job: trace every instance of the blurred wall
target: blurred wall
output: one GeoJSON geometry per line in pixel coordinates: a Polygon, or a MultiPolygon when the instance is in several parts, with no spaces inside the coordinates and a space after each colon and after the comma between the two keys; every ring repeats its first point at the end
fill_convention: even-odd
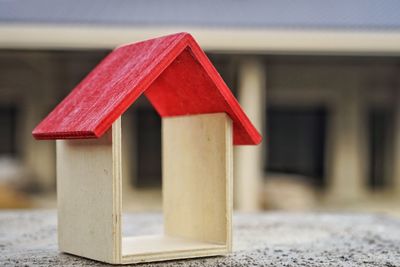
{"type": "MultiPolygon", "coordinates": [[[[209,56],[250,117],[262,132],[265,141],[258,147],[236,149],[235,206],[243,210],[256,210],[262,208],[312,208],[322,203],[345,203],[368,198],[377,192],[392,196],[399,179],[395,163],[400,154],[395,146],[398,128],[394,127],[398,119],[399,59],[395,57],[381,57],[258,55],[209,53],[209,56]],[[311,171],[320,168],[319,172],[311,171]]],[[[0,110],[15,109],[15,115],[2,114],[6,118],[0,133],[4,136],[12,130],[14,138],[10,138],[16,151],[0,154],[0,180],[2,184],[11,184],[25,192],[51,194],[55,189],[55,147],[52,141],[35,141],[31,136],[31,131],[38,122],[107,54],[108,50],[72,50],[56,51],[0,50],[0,110]]],[[[146,199],[146,191],[149,205],[157,206],[161,202],[159,191],[161,181],[160,156],[159,129],[157,117],[147,100],[143,98],[124,115],[124,189],[127,196],[134,191],[146,199]],[[146,164],[156,167],[147,169],[146,164]]]]}

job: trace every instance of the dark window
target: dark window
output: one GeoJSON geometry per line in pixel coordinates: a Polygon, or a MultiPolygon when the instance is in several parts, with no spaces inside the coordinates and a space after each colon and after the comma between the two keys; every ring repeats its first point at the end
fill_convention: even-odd
{"type": "Polygon", "coordinates": [[[140,188],[151,187],[159,187],[161,184],[162,171],[161,170],[161,120],[159,116],[153,108],[149,107],[150,108],[141,108],[135,111],[137,124],[137,166],[137,179],[135,179],[135,186],[140,188]]]}
{"type": "Polygon", "coordinates": [[[208,54],[208,56],[215,67],[227,85],[234,95],[236,97],[238,97],[237,92],[237,65],[232,55],[210,54],[208,54]]]}
{"type": "Polygon", "coordinates": [[[0,107],[0,155],[4,155],[15,156],[17,151],[16,150],[16,127],[17,111],[15,107],[0,107]]]}
{"type": "Polygon", "coordinates": [[[267,161],[265,167],[266,171],[273,172],[302,175],[310,178],[312,182],[318,185],[323,185],[324,179],[324,153],[325,141],[326,113],[325,109],[321,108],[269,108],[267,112],[267,161]]]}
{"type": "Polygon", "coordinates": [[[390,110],[371,110],[369,113],[369,130],[370,134],[369,137],[370,155],[369,186],[372,188],[377,189],[385,187],[388,183],[389,174],[388,173],[387,164],[390,159],[388,157],[388,143],[391,139],[390,136],[392,116],[390,110]]]}

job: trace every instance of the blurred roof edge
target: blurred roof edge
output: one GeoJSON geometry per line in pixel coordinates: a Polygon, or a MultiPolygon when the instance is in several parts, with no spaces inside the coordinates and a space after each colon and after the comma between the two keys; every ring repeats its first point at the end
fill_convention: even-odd
{"type": "Polygon", "coordinates": [[[123,43],[129,43],[175,32],[185,31],[193,34],[205,50],[226,52],[326,54],[379,54],[400,55],[400,1],[392,0],[323,0],[255,0],[249,1],[227,0],[212,1],[178,0],[165,1],[161,0],[126,0],[112,1],[100,0],[96,1],[84,0],[59,1],[45,0],[30,1],[26,0],[0,0],[0,48],[11,49],[111,49],[123,43]]]}
{"type": "Polygon", "coordinates": [[[112,49],[120,45],[144,40],[177,32],[190,32],[196,39],[204,50],[209,52],[273,54],[301,54],[366,55],[400,55],[400,32],[365,32],[343,31],[301,30],[255,29],[236,29],[216,28],[212,29],[189,27],[114,27],[57,25],[7,24],[0,23],[0,49],[50,49],[54,50],[73,49],[112,49]]]}

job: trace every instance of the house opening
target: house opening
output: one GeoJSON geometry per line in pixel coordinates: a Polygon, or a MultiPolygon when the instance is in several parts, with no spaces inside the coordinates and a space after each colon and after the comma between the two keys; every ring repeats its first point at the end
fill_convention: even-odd
{"type": "Polygon", "coordinates": [[[148,257],[158,253],[167,253],[189,255],[195,251],[199,253],[215,253],[226,250],[226,244],[231,237],[225,221],[228,210],[226,199],[230,186],[225,178],[230,174],[226,173],[232,153],[232,132],[230,126],[230,120],[225,113],[178,116],[161,119],[143,96],[123,114],[121,122],[122,184],[134,183],[135,187],[130,186],[122,189],[122,259],[131,262],[133,257],[143,256],[148,257]],[[140,220],[134,216],[136,212],[141,212],[140,220]],[[142,213],[148,212],[149,202],[151,207],[147,217],[142,213]],[[162,190],[156,187],[162,183],[162,190]],[[145,206],[141,206],[142,202],[146,202],[145,206]],[[127,217],[128,212],[133,215],[127,217]],[[164,212],[160,216],[159,211],[164,212]]]}

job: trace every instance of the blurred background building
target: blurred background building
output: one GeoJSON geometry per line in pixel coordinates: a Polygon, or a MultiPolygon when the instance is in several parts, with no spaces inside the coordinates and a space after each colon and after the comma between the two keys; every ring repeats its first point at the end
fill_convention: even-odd
{"type": "MultiPolygon", "coordinates": [[[[204,49],[251,119],[264,136],[264,141],[259,147],[235,147],[235,207],[246,212],[264,209],[381,211],[400,215],[400,1],[349,0],[321,1],[317,0],[215,1],[173,0],[101,1],[0,0],[0,207],[55,207],[55,142],[36,142],[31,135],[32,129],[110,50],[119,45],[182,31],[190,32],[204,49]]],[[[161,120],[144,97],[123,116],[123,137],[126,143],[124,150],[127,159],[124,165],[124,200],[129,210],[161,209],[161,120]]]]}

